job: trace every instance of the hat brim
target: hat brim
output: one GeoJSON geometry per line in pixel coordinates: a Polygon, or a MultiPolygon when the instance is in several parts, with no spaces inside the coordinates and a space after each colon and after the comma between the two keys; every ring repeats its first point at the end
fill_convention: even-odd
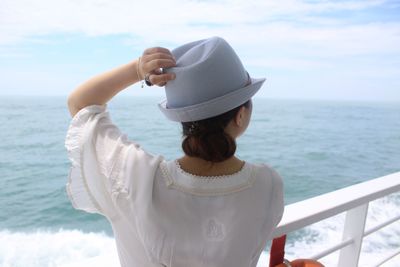
{"type": "Polygon", "coordinates": [[[230,93],[208,101],[201,103],[185,107],[179,108],[168,108],[166,99],[159,103],[158,105],[160,109],[167,118],[173,121],[181,122],[196,121],[216,116],[224,113],[241,105],[246,102],[254,96],[261,87],[266,79],[264,78],[251,78],[251,83],[247,86],[230,93]]]}

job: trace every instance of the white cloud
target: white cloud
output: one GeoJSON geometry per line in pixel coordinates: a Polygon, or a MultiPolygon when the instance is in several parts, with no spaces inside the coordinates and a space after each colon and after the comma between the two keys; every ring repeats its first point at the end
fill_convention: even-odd
{"type": "Polygon", "coordinates": [[[132,34],[132,40],[126,39],[124,44],[143,48],[149,46],[157,45],[161,42],[168,42],[174,45],[214,35],[224,36],[237,47],[243,47],[243,50],[251,48],[253,52],[290,50],[302,59],[310,57],[332,57],[376,53],[400,53],[400,22],[373,22],[366,24],[354,24],[342,19],[322,16],[325,12],[359,10],[382,5],[385,1],[321,1],[311,2],[295,0],[273,1],[254,0],[250,1],[185,1],[181,0],[159,1],[140,1],[122,0],[116,1],[96,0],[60,0],[56,1],[48,0],[35,1],[25,0],[1,0],[0,5],[0,45],[10,45],[23,42],[27,39],[31,42],[40,42],[40,36],[55,33],[83,33],[90,36],[117,34],[132,34]],[[303,21],[309,22],[302,26],[303,21]]]}
{"type": "MultiPolygon", "coordinates": [[[[334,35],[343,38],[348,37],[346,32],[342,33],[341,28],[335,28],[334,24],[342,26],[343,22],[337,19],[319,17],[318,24],[328,20],[334,27],[327,31],[317,28],[296,28],[296,21],[313,20],[316,24],[315,16],[322,12],[326,12],[363,9],[381,5],[384,1],[350,1],[342,2],[328,1],[310,2],[290,0],[280,1],[185,1],[181,0],[159,1],[135,1],[121,0],[117,1],[93,0],[80,1],[76,0],[60,0],[56,1],[48,0],[35,1],[25,0],[1,0],[0,5],[0,44],[7,44],[19,41],[26,37],[54,33],[84,33],[88,35],[101,35],[123,33],[128,33],[140,38],[144,41],[149,40],[157,41],[174,40],[179,43],[200,35],[208,36],[212,33],[218,33],[220,27],[233,35],[238,28],[240,34],[246,34],[243,39],[265,32],[280,40],[300,40],[309,41],[311,36],[316,36],[320,39],[335,40],[334,35]],[[286,24],[281,23],[286,20],[286,24]]],[[[383,33],[391,36],[394,32],[385,30],[386,25],[382,24],[379,28],[383,33]]],[[[357,30],[350,36],[357,38],[357,30]]],[[[359,25],[361,31],[363,26],[359,25]]]]}
{"type": "Polygon", "coordinates": [[[46,43],[52,41],[47,39],[47,34],[81,33],[88,36],[123,34],[127,36],[121,45],[131,46],[139,50],[162,43],[171,48],[182,43],[216,35],[226,38],[237,50],[247,65],[262,72],[266,69],[278,69],[292,71],[329,71],[333,77],[339,76],[344,64],[347,71],[353,71],[360,78],[370,75],[374,77],[383,77],[395,80],[399,67],[399,63],[386,64],[387,58],[400,58],[400,20],[390,21],[368,20],[368,11],[372,13],[375,8],[397,8],[389,1],[315,1],[287,0],[277,1],[255,0],[186,1],[182,0],[159,1],[109,0],[37,0],[1,0],[0,5],[0,58],[16,58],[30,55],[12,48],[16,44],[27,42],[34,43],[46,43]],[[358,21],[350,16],[336,16],[340,13],[365,12],[364,21],[358,21]],[[366,59],[362,62],[358,61],[360,57],[366,59]]]}

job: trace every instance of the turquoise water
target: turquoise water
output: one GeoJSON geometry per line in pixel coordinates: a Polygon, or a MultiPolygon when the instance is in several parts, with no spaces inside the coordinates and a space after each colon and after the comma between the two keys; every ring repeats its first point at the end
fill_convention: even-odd
{"type": "MultiPolygon", "coordinates": [[[[238,140],[238,156],[252,162],[265,162],[275,168],[284,179],[286,204],[291,203],[391,173],[400,171],[400,103],[372,103],[255,99],[252,120],[247,132],[238,140]]],[[[70,118],[66,105],[66,97],[4,97],[0,98],[0,188],[0,241],[15,242],[21,238],[29,244],[32,237],[29,233],[46,231],[57,241],[57,231],[77,231],[83,236],[89,232],[99,233],[104,232],[106,236],[112,236],[111,228],[103,217],[74,210],[67,198],[65,186],[70,165],[64,145],[64,141],[70,118]]],[[[165,120],[156,105],[160,98],[130,97],[117,97],[107,104],[112,119],[129,138],[139,143],[150,152],[164,155],[168,160],[181,156],[180,143],[180,128],[178,124],[165,120]]],[[[0,245],[0,266],[21,266],[14,257],[10,250],[0,245]]],[[[44,254],[43,261],[33,266],[59,266],[49,264],[53,256],[44,254]]],[[[399,203],[397,196],[387,203],[397,208],[399,203]]]]}

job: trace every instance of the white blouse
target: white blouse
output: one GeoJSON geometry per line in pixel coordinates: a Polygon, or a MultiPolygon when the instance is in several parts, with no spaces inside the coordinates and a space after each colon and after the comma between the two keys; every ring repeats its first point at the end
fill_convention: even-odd
{"type": "Polygon", "coordinates": [[[282,217],[284,205],[282,180],[278,173],[265,164],[258,165],[246,163],[240,171],[231,175],[208,177],[192,175],[181,169],[177,161],[166,161],[162,156],[149,154],[137,144],[127,138],[111,120],[106,105],[90,105],[82,109],[73,117],[66,136],[65,145],[72,165],[66,187],[68,196],[74,208],[91,213],[99,213],[107,218],[113,230],[121,266],[126,267],[165,267],[255,267],[262,252],[272,232],[282,217]]]}

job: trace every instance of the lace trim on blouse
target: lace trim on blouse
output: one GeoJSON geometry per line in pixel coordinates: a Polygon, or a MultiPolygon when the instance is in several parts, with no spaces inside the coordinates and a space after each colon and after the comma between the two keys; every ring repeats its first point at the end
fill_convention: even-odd
{"type": "Polygon", "coordinates": [[[174,162],[178,171],[182,173],[183,175],[190,176],[197,179],[220,179],[229,178],[235,175],[239,175],[244,171],[247,166],[247,165],[246,161],[245,163],[240,170],[232,174],[228,175],[224,175],[206,176],[196,175],[185,171],[181,166],[178,160],[174,160],[174,162]]]}
{"type": "Polygon", "coordinates": [[[195,195],[204,196],[222,195],[240,191],[246,188],[251,187],[256,178],[253,167],[247,163],[245,163],[241,170],[231,175],[211,176],[200,176],[188,173],[181,169],[179,163],[180,162],[174,161],[160,163],[160,168],[163,176],[166,183],[167,187],[172,188],[195,195]]]}

